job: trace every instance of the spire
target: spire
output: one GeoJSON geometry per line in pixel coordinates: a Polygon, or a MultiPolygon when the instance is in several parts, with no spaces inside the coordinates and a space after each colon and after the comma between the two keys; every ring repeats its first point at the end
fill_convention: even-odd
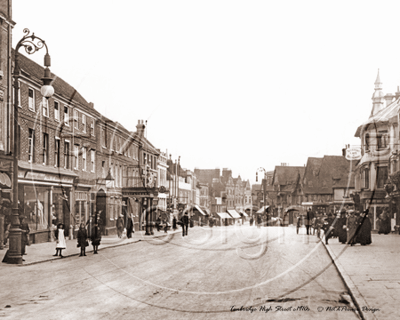
{"type": "Polygon", "coordinates": [[[375,83],[375,90],[381,90],[382,88],[382,83],[380,80],[379,68],[378,71],[377,77],[375,83]]]}
{"type": "Polygon", "coordinates": [[[374,116],[375,115],[385,107],[384,104],[384,94],[382,91],[382,83],[380,79],[380,77],[379,68],[378,71],[377,77],[375,83],[375,91],[372,96],[373,106],[372,108],[370,117],[374,116]]]}

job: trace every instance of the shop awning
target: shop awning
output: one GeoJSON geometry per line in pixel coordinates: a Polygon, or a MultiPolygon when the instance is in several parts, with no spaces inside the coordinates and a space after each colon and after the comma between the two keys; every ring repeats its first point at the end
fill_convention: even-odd
{"type": "Polygon", "coordinates": [[[203,210],[197,205],[192,206],[197,210],[203,215],[207,215],[203,212],[203,210]]]}
{"type": "Polygon", "coordinates": [[[206,214],[211,215],[210,210],[208,208],[201,206],[200,207],[206,214]]]}
{"type": "Polygon", "coordinates": [[[248,215],[244,212],[246,211],[240,210],[240,212],[243,216],[248,217],[248,215]]]}
{"type": "Polygon", "coordinates": [[[241,218],[240,214],[235,210],[227,210],[228,212],[234,219],[241,218]]]}
{"type": "Polygon", "coordinates": [[[269,206],[263,206],[263,207],[259,209],[256,213],[258,214],[262,213],[265,213],[265,211],[268,207],[269,209],[269,206]]]}
{"type": "Polygon", "coordinates": [[[220,212],[222,213],[217,213],[220,218],[225,219],[230,219],[232,218],[229,214],[225,212],[220,212]]]}

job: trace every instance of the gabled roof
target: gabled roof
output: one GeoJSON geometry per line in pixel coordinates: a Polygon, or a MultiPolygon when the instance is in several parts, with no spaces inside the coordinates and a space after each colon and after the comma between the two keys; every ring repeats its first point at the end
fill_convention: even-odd
{"type": "Polygon", "coordinates": [[[356,164],[348,160],[343,156],[324,156],[321,162],[319,170],[318,176],[312,179],[313,183],[313,186],[308,186],[307,176],[309,178],[308,171],[305,177],[306,181],[305,181],[303,189],[304,193],[323,194],[333,194],[333,188],[354,188],[354,184],[353,171],[356,164]],[[350,180],[348,179],[350,174],[350,180]]]}
{"type": "Polygon", "coordinates": [[[300,178],[300,182],[302,179],[304,174],[305,168],[306,167],[300,166],[276,166],[275,169],[273,181],[273,185],[275,186],[280,185],[292,185],[297,183],[299,178],[300,178]]]}
{"type": "Polygon", "coordinates": [[[309,157],[307,161],[307,164],[305,170],[304,176],[302,180],[303,188],[303,192],[306,193],[317,193],[318,191],[318,178],[323,158],[309,157]]]}
{"type": "MultiPolygon", "coordinates": [[[[66,99],[70,101],[74,101],[85,106],[88,106],[88,103],[78,91],[61,78],[53,73],[50,74],[53,79],[52,86],[54,87],[55,93],[62,96],[66,99]]],[[[19,63],[21,70],[21,72],[25,72],[27,77],[33,78],[31,79],[37,82],[42,83],[41,79],[43,78],[44,74],[44,68],[35,62],[31,60],[25,56],[19,51],[19,63]]],[[[12,49],[12,58],[14,62],[15,56],[15,51],[16,50],[12,49]]]]}

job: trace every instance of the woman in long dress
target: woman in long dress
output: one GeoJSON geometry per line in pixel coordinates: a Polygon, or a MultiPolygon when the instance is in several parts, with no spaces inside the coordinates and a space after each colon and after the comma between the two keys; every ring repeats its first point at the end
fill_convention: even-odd
{"type": "Polygon", "coordinates": [[[372,243],[371,234],[371,224],[370,220],[368,216],[368,209],[363,213],[361,214],[360,219],[360,226],[357,238],[359,243],[362,245],[368,245],[372,243]]]}
{"type": "Polygon", "coordinates": [[[100,215],[100,211],[95,217],[91,233],[91,238],[93,249],[93,253],[96,254],[98,253],[98,246],[100,245],[101,237],[101,220],[99,216],[100,215]]]}
{"type": "Polygon", "coordinates": [[[340,216],[337,222],[338,238],[339,242],[345,244],[347,240],[346,220],[346,211],[344,210],[342,210],[340,214],[340,216]]]}
{"type": "Polygon", "coordinates": [[[354,212],[350,212],[350,213],[346,221],[347,231],[347,243],[351,245],[352,247],[355,243],[356,238],[355,234],[357,229],[357,218],[354,212]]]}
{"type": "Polygon", "coordinates": [[[63,258],[62,254],[62,250],[65,249],[66,249],[66,243],[64,233],[65,229],[64,228],[64,224],[60,223],[55,231],[56,247],[56,252],[54,255],[54,256],[58,256],[58,255],[62,258],[63,258]]]}
{"type": "Polygon", "coordinates": [[[85,249],[86,251],[86,246],[88,246],[88,240],[87,242],[88,237],[86,228],[84,223],[81,223],[78,232],[77,236],[78,246],[79,247],[81,248],[81,251],[79,256],[86,256],[85,249]]]}

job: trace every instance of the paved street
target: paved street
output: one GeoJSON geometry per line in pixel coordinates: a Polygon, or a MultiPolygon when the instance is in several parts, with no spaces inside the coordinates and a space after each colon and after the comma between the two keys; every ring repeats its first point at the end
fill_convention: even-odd
{"type": "Polygon", "coordinates": [[[400,264],[400,248],[399,244],[400,238],[398,234],[381,235],[377,234],[372,234],[372,244],[367,246],[356,245],[352,247],[338,243],[338,239],[330,239],[328,249],[355,298],[360,306],[362,314],[365,319],[369,319],[390,320],[399,318],[400,292],[400,272],[398,267],[400,264]]]}
{"type": "Polygon", "coordinates": [[[312,318],[329,319],[358,319],[349,300],[348,292],[324,247],[316,243],[318,238],[295,234],[295,228],[264,227],[232,227],[225,228],[189,228],[189,236],[184,238],[179,234],[170,235],[163,240],[154,238],[117,247],[100,250],[98,255],[89,254],[86,258],[76,256],[21,267],[3,264],[1,273],[0,316],[6,319],[154,319],[241,319],[249,317],[257,319],[308,319],[312,318]]]}

